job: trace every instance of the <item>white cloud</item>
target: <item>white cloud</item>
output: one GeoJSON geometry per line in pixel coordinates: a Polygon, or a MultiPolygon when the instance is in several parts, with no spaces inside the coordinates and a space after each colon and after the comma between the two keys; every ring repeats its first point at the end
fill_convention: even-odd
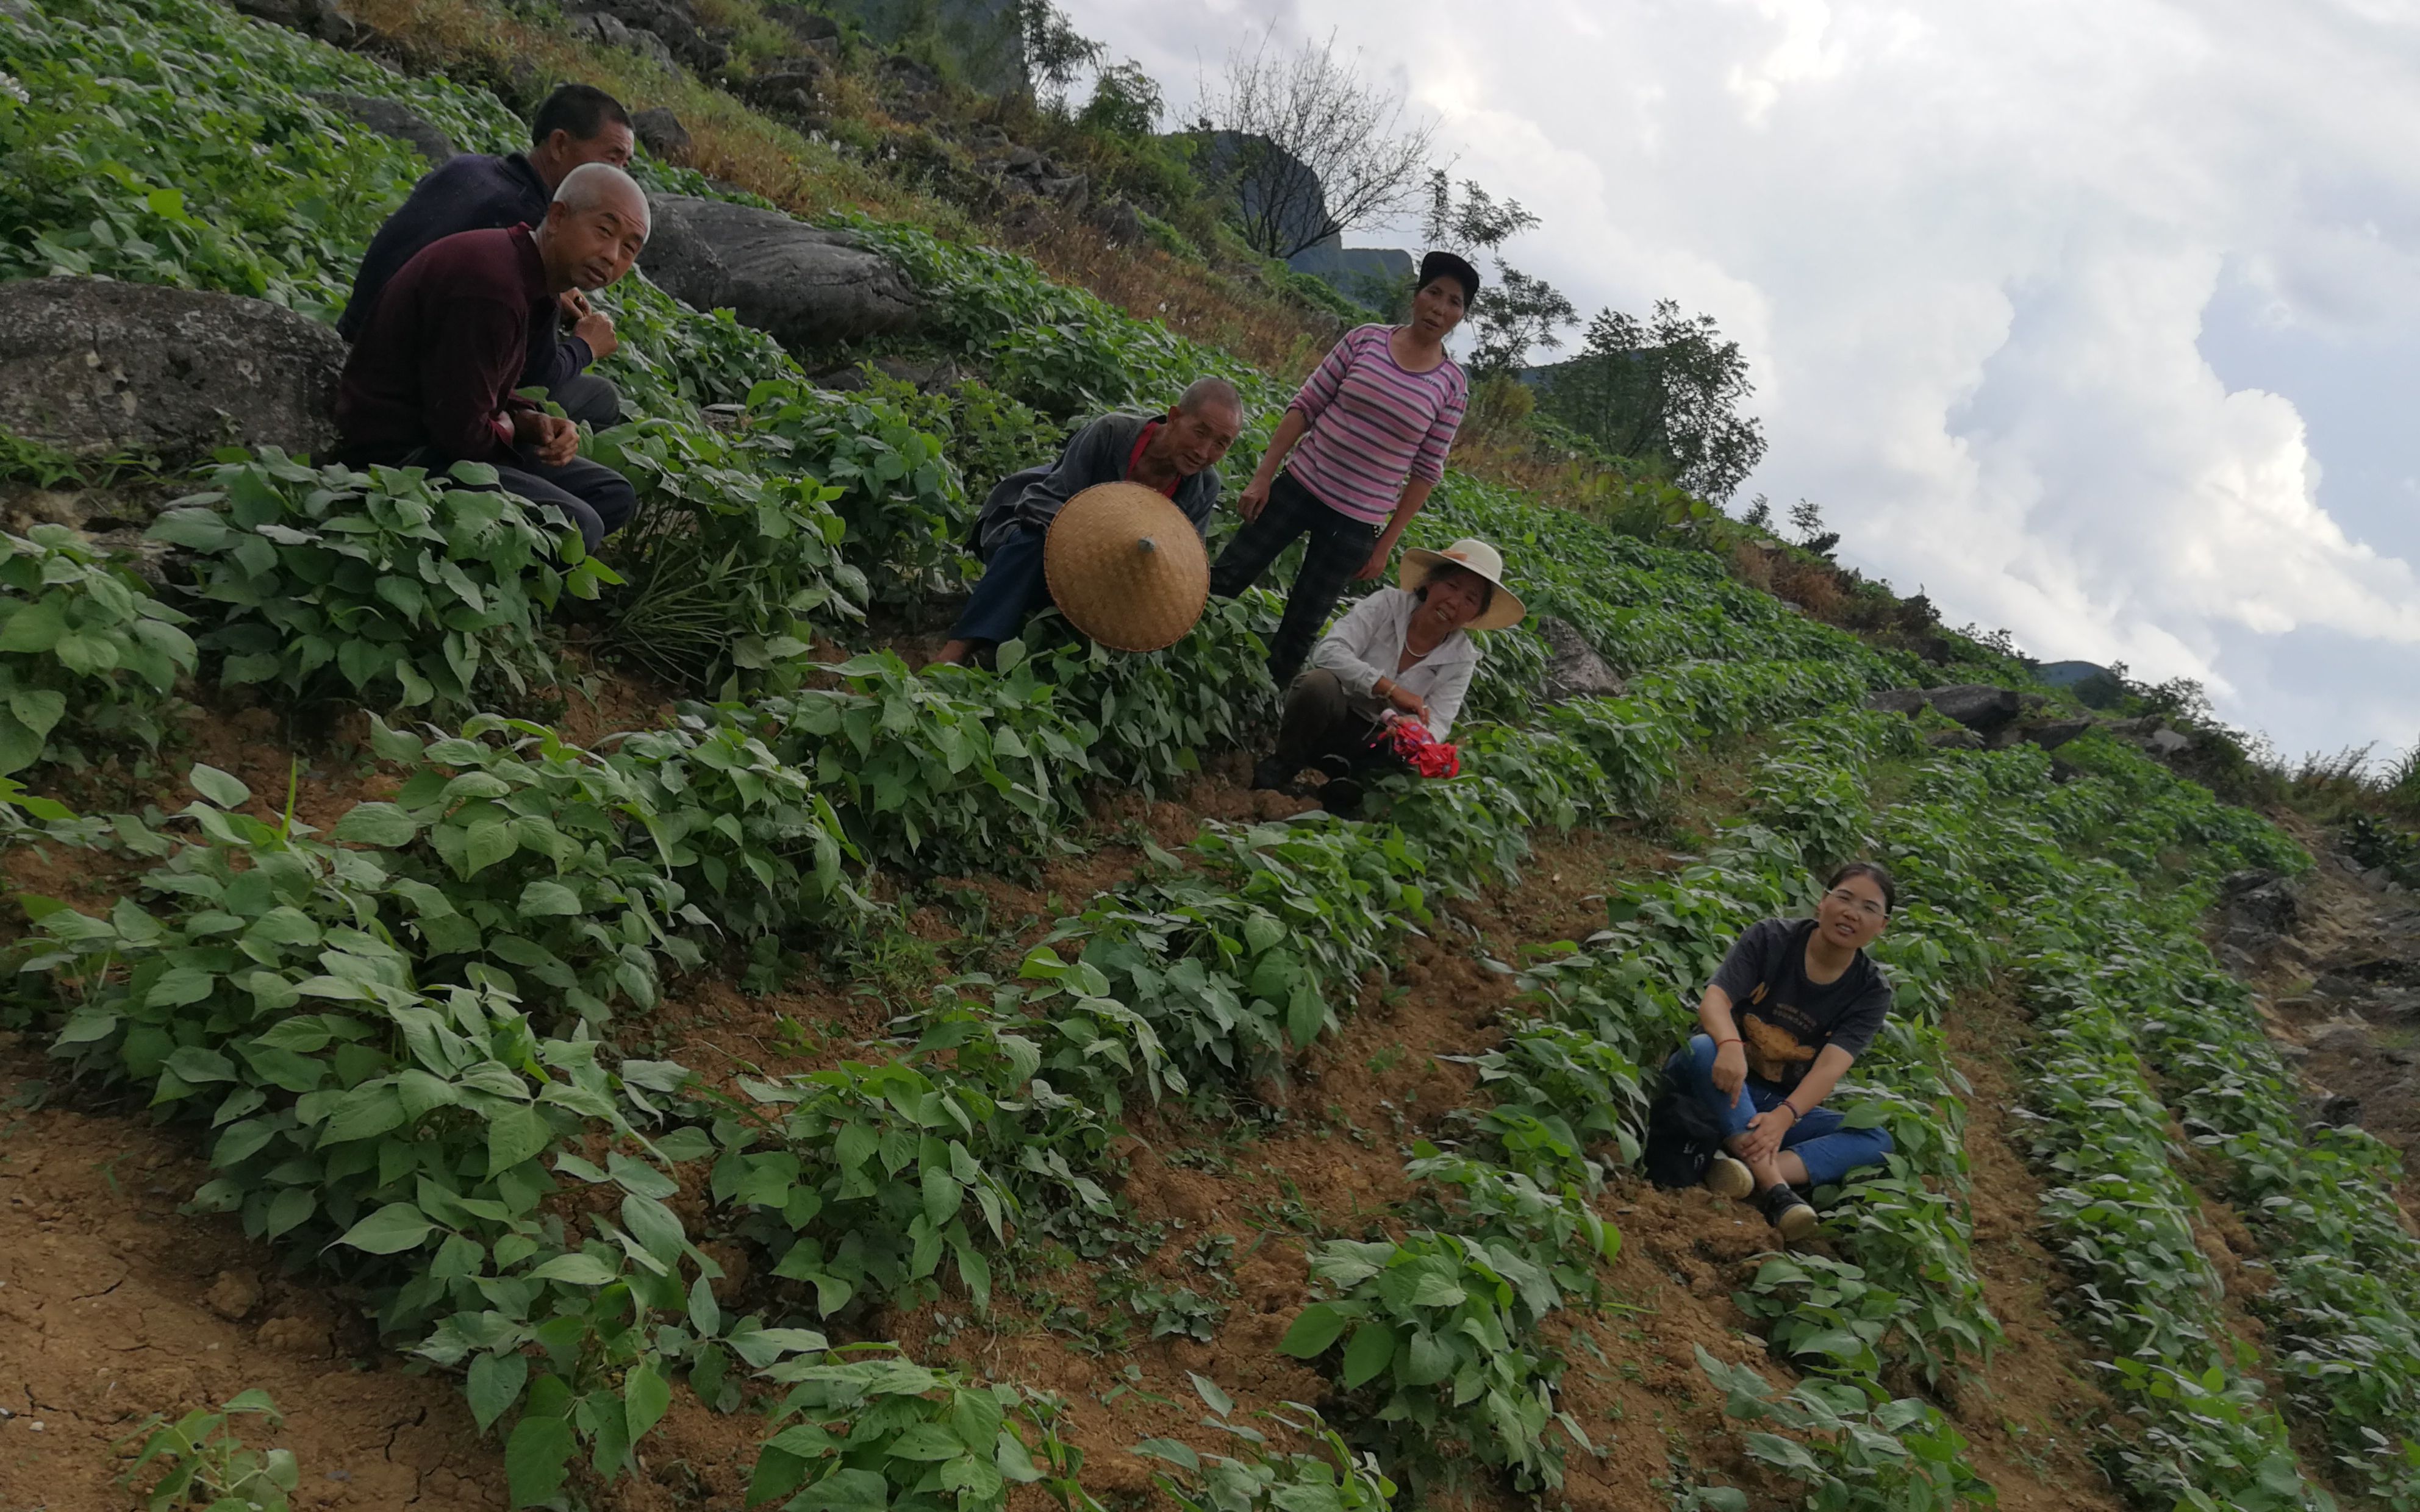
{"type": "Polygon", "coordinates": [[[1465,173],[1544,217],[1515,256],[1590,308],[1670,297],[1713,314],[1753,358],[1772,451],[1748,490],[1821,501],[1849,560],[1929,593],[1950,617],[2006,625],[2038,655],[2126,660],[2139,674],[2203,677],[2230,717],[2269,729],[2288,750],[2375,739],[2397,746],[2420,732],[2420,540],[2412,486],[2420,427],[2378,423],[2420,409],[2420,8],[2381,0],[2185,6],[2150,0],[2048,0],[2023,7],[1940,7],[1862,0],[1637,0],[1607,5],[1293,0],[1281,8],[1230,1],[1194,11],[1075,0],[1078,23],[1143,61],[1180,95],[1242,35],[1278,20],[1280,37],[1338,35],[1439,115],[1465,173]]]}

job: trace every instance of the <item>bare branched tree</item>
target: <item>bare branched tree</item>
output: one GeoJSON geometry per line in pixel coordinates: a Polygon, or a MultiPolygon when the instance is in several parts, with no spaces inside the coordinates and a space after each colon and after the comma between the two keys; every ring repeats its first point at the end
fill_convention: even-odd
{"type": "Polygon", "coordinates": [[[1209,168],[1234,198],[1245,239],[1268,255],[1283,257],[1350,229],[1385,223],[1411,206],[1427,185],[1426,167],[1437,129],[1434,120],[1405,118],[1404,100],[1363,77],[1351,60],[1337,57],[1334,37],[1286,54],[1273,50],[1273,29],[1252,48],[1230,54],[1222,78],[1202,87],[1202,126],[1210,135],[1209,168]]]}

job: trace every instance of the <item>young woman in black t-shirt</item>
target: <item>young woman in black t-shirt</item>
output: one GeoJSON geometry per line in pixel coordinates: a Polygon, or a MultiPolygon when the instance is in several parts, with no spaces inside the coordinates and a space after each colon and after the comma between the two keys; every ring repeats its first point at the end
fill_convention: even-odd
{"type": "Polygon", "coordinates": [[[1836,1183],[1854,1169],[1879,1164],[1893,1147],[1883,1129],[1845,1129],[1842,1114],[1821,1105],[1879,1031],[1891,1007],[1891,988],[1864,949],[1885,931],[1896,888],[1886,870],[1872,862],[1851,862],[1834,873],[1811,920],[1770,919],[1754,926],[1734,944],[1703,995],[1698,1014],[1703,1030],[1668,1062],[1667,1075],[1693,1091],[1725,1132],[1725,1149],[1709,1166],[1704,1184],[1720,1195],[1755,1201],[1785,1239],[1797,1240],[1814,1227],[1818,1215],[1795,1189],[1836,1183]]]}

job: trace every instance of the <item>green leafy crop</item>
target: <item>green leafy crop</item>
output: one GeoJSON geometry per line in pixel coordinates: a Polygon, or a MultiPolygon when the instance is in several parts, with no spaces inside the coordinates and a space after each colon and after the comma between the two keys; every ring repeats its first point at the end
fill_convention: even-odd
{"type": "Polygon", "coordinates": [[[64,525],[39,524],[23,537],[0,533],[0,773],[18,771],[46,758],[85,755],[64,737],[104,742],[132,740],[155,750],[165,733],[176,679],[195,668],[196,647],[182,627],[188,617],[155,598],[140,579],[89,546],[64,525]]]}
{"type": "Polygon", "coordinates": [[[1312,1275],[1337,1293],[1335,1300],[1311,1304],[1297,1316],[1278,1347],[1289,1356],[1314,1360],[1342,1342],[1338,1381],[1348,1391],[1367,1388],[1376,1398],[1372,1419],[1387,1428],[1395,1454],[1440,1469],[1459,1452],[1512,1471],[1524,1488],[1559,1486],[1563,1447],[1546,1432],[1553,1422],[1585,1448],[1589,1443],[1574,1419],[1554,1408],[1551,1388],[1562,1364],[1529,1339],[1537,1322],[1563,1302],[1551,1273],[1506,1244],[1433,1233],[1410,1235],[1400,1242],[1337,1242],[1321,1247],[1311,1257],[1312,1275]]]}
{"type": "Polygon", "coordinates": [[[416,469],[306,468],[274,451],[216,468],[209,491],[180,500],[159,517],[150,536],[194,553],[196,598],[212,625],[199,642],[220,656],[216,675],[230,684],[271,683],[303,699],[340,696],[375,708],[421,707],[442,717],[470,712],[500,684],[515,693],[555,680],[555,658],[546,646],[541,618],[566,594],[587,599],[619,578],[582,552],[579,533],[551,511],[491,489],[496,471],[484,464],[456,463],[452,488],[416,469]]]}
{"type": "Polygon", "coordinates": [[[268,1394],[257,1389],[241,1392],[215,1411],[195,1409],[171,1423],[155,1413],[139,1425],[126,1442],[140,1441],[134,1459],[118,1479],[129,1488],[151,1474],[158,1475],[140,1494],[148,1512],[193,1506],[206,1507],[209,1512],[286,1512],[301,1474],[294,1453],[284,1448],[260,1451],[245,1446],[232,1428],[238,1416],[258,1416],[271,1433],[282,1427],[283,1419],[268,1394]]]}

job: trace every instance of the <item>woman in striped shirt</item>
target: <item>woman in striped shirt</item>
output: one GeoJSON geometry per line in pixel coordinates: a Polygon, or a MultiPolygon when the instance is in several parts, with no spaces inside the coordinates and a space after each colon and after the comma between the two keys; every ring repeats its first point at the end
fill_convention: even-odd
{"type": "Polygon", "coordinates": [[[1230,597],[1251,586],[1294,540],[1308,533],[1310,541],[1271,649],[1271,672],[1280,689],[1292,682],[1347,582],[1380,578],[1400,537],[1439,478],[1466,404],[1467,380],[1442,346],[1480,287],[1472,265],[1449,252],[1431,252],[1422,263],[1410,322],[1401,328],[1368,324],[1346,334],[1301,387],[1238,504],[1246,524],[1222,553],[1212,573],[1211,593],[1230,597]]]}

